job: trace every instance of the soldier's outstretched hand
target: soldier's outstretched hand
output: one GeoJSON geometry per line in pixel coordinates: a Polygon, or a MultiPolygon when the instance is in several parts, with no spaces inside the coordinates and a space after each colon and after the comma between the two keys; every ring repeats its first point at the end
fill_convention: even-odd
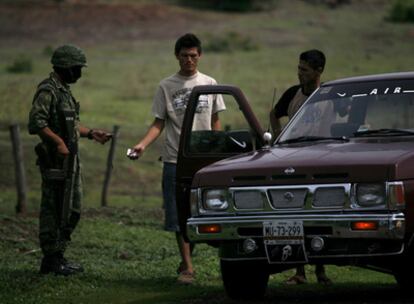
{"type": "Polygon", "coordinates": [[[104,144],[112,138],[112,134],[102,130],[97,130],[95,129],[91,131],[91,135],[94,140],[102,144],[104,144]]]}

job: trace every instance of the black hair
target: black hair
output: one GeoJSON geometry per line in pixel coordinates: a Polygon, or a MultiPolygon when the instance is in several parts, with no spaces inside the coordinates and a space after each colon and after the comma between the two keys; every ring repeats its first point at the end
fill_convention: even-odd
{"type": "Polygon", "coordinates": [[[175,45],[175,55],[178,55],[181,49],[184,48],[191,48],[196,47],[200,55],[202,52],[201,42],[196,35],[195,35],[191,33],[188,33],[178,38],[175,45]]]}
{"type": "Polygon", "coordinates": [[[299,59],[304,61],[310,65],[314,70],[318,69],[322,69],[320,70],[323,71],[325,66],[326,58],[323,52],[319,50],[315,49],[312,49],[301,53],[299,59]]]}

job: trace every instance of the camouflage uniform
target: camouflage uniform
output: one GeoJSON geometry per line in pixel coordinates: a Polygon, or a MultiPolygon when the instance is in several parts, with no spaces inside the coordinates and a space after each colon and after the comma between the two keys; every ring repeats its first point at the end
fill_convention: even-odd
{"type": "MultiPolygon", "coordinates": [[[[46,176],[46,168],[38,161],[42,178],[42,196],[39,220],[39,238],[42,251],[45,256],[49,256],[59,254],[63,255],[66,246],[72,232],[75,228],[80,218],[80,214],[82,194],[81,173],[79,159],[76,155],[75,162],[75,179],[70,214],[65,227],[61,227],[61,209],[63,201],[64,185],[64,181],[49,180],[46,176]]],[[[68,85],[62,82],[56,73],[52,72],[49,77],[40,83],[34,96],[33,103],[29,116],[28,130],[30,134],[36,134],[45,127],[49,128],[62,139],[68,147],[70,141],[67,134],[66,126],[63,111],[68,110],[75,111],[75,121],[72,142],[78,143],[79,135],[79,104],[73,96],[68,85]]],[[[54,168],[62,169],[63,160],[56,151],[56,146],[52,143],[44,141],[51,155],[53,169],[54,168]]],[[[62,51],[62,47],[57,50],[52,58],[52,65],[65,67],[65,60],[69,57],[64,53],[57,53],[60,57],[60,61],[56,61],[56,54],[58,50],[62,51]]],[[[84,64],[86,66],[86,58],[84,64]]]]}
{"type": "MultiPolygon", "coordinates": [[[[40,245],[44,254],[49,255],[58,252],[63,252],[70,237],[71,233],[76,226],[80,216],[81,200],[82,195],[81,186],[80,169],[78,165],[75,175],[75,184],[73,200],[73,207],[67,227],[61,230],[60,223],[61,207],[63,200],[64,186],[63,181],[47,180],[45,172],[46,168],[43,168],[40,164],[40,169],[42,176],[42,198],[39,221],[39,233],[40,245]]],[[[68,86],[62,83],[59,78],[55,73],[51,73],[49,78],[40,83],[34,98],[32,107],[29,117],[29,132],[36,135],[43,127],[48,127],[68,144],[68,139],[66,133],[66,127],[63,115],[63,110],[72,110],[76,111],[76,122],[75,126],[76,142],[80,136],[76,126],[79,124],[79,105],[73,97],[68,86]]],[[[56,148],[52,143],[45,142],[52,154],[53,164],[55,168],[61,168],[61,161],[57,155],[56,148]]]]}

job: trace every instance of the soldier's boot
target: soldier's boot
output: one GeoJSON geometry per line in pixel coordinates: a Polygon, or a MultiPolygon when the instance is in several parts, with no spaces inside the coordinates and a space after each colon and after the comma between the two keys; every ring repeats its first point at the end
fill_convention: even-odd
{"type": "Polygon", "coordinates": [[[63,255],[61,252],[58,256],[62,264],[66,267],[76,272],[84,272],[84,269],[82,265],[78,263],[72,261],[68,261],[63,255]]]}
{"type": "Polygon", "coordinates": [[[60,275],[67,276],[72,275],[76,273],[76,271],[68,267],[63,263],[59,257],[55,255],[50,255],[52,256],[47,256],[43,257],[41,264],[40,271],[41,274],[47,274],[52,273],[56,275],[60,275]]]}

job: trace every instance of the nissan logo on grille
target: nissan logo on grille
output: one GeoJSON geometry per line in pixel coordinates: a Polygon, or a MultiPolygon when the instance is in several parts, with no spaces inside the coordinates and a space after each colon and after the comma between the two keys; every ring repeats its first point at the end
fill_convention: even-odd
{"type": "Polygon", "coordinates": [[[294,194],[291,192],[285,192],[283,196],[284,196],[284,198],[288,201],[292,201],[294,198],[294,194]]]}
{"type": "Polygon", "coordinates": [[[287,168],[284,170],[284,173],[289,175],[295,173],[295,169],[291,167],[287,168]]]}

